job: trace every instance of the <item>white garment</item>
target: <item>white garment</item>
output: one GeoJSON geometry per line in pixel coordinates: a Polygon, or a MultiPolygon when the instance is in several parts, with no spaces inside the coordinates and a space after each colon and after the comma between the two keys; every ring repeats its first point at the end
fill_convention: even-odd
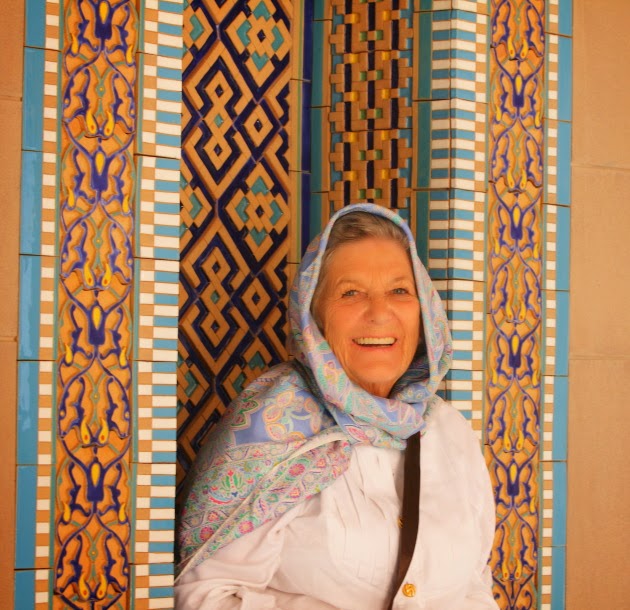
{"type": "MultiPolygon", "coordinates": [[[[403,483],[403,455],[401,451],[363,446],[356,446],[347,472],[321,493],[291,510],[280,518],[231,543],[178,580],[175,590],[176,610],[381,610],[389,606],[397,562],[400,531],[398,523],[403,483]]],[[[422,437],[420,518],[417,546],[404,583],[415,586],[415,595],[408,597],[398,590],[393,609],[454,610],[498,610],[491,593],[491,574],[486,564],[493,541],[495,514],[489,476],[476,438],[467,421],[450,405],[443,403],[435,407],[427,418],[427,433],[422,437]]]]}

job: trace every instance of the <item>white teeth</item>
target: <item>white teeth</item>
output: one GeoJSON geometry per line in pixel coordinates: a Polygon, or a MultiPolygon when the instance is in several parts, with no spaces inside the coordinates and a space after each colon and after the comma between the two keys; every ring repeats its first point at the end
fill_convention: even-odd
{"type": "Polygon", "coordinates": [[[393,345],[395,342],[395,338],[391,337],[376,338],[370,337],[361,338],[355,339],[355,342],[360,345],[393,345]]]}

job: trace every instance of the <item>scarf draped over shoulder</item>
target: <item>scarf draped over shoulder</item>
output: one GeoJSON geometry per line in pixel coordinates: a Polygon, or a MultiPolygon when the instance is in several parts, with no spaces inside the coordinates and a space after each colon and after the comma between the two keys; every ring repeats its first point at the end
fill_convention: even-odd
{"type": "Polygon", "coordinates": [[[179,562],[177,569],[179,575],[198,565],[222,547],[282,514],[326,488],[347,469],[353,445],[360,443],[403,449],[410,435],[425,428],[424,415],[436,399],[435,392],[451,364],[452,344],[447,319],[441,300],[417,254],[414,238],[406,224],[397,214],[378,205],[358,204],[343,208],[333,216],[321,234],[308,247],[291,290],[289,304],[290,348],[295,360],[275,366],[252,383],[228,407],[220,422],[211,430],[188,475],[177,531],[179,562]],[[389,398],[376,397],[351,382],[313,320],[310,309],[330,231],[337,219],[353,211],[362,211],[387,218],[403,229],[408,239],[423,323],[424,345],[406,372],[396,383],[389,398]]]}

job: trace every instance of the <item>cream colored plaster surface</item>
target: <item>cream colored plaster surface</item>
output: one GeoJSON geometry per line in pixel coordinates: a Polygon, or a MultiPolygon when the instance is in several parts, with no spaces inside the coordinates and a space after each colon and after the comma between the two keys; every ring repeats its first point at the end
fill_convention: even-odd
{"type": "Polygon", "coordinates": [[[567,610],[590,610],[630,608],[630,579],[627,574],[630,539],[630,461],[628,436],[630,432],[630,328],[628,310],[630,303],[630,119],[628,115],[630,50],[625,30],[630,17],[630,3],[625,0],[590,1],[574,0],[573,157],[572,169],[571,288],[569,387],[568,520],[567,543],[567,610]]]}

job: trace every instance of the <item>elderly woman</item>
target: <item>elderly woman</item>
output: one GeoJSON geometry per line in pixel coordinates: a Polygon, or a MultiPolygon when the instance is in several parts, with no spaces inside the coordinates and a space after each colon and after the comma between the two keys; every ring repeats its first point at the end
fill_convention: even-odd
{"type": "Polygon", "coordinates": [[[477,441],[468,423],[455,409],[436,396],[436,389],[450,366],[452,346],[445,310],[418,257],[410,230],[397,215],[379,206],[363,204],[342,208],[310,246],[299,269],[290,298],[290,324],[293,361],[276,366],[252,383],[228,409],[205,443],[190,474],[178,535],[180,562],[175,591],[177,610],[243,609],[324,610],[378,610],[386,608],[438,610],[496,610],[487,563],[494,533],[494,507],[488,473],[477,441]]]}

